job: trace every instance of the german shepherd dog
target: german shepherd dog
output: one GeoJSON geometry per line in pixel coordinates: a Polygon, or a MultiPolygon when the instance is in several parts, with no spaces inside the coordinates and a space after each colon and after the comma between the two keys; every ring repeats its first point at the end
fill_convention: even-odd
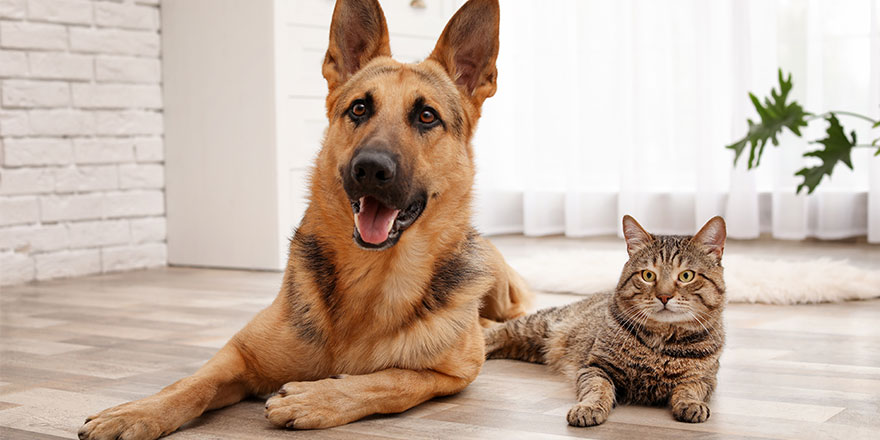
{"type": "Polygon", "coordinates": [[[471,142],[483,101],[496,91],[499,15],[498,0],[469,0],[449,21],[429,58],[417,64],[403,64],[390,59],[389,34],[378,0],[338,0],[333,14],[328,48],[322,70],[329,89],[326,104],[329,126],[311,176],[310,205],[290,244],[289,258],[279,295],[196,373],[169,386],[152,396],[105,410],[88,418],[79,431],[80,439],[152,439],[168,434],[206,411],[228,406],[248,396],[276,394],[267,400],[265,415],[274,426],[302,429],[325,428],[348,423],[372,414],[402,412],[433,397],[457,393],[475,379],[485,358],[481,319],[502,321],[523,315],[532,295],[495,248],[471,228],[471,192],[475,172],[471,142]]]}

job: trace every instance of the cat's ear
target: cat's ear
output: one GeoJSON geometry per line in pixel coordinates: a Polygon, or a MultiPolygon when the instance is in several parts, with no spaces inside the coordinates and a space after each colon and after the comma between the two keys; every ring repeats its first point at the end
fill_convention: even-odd
{"type": "Polygon", "coordinates": [[[716,216],[708,221],[693,238],[692,242],[697,244],[709,254],[720,260],[722,256],[726,240],[726,225],[724,220],[721,216],[716,216]]]}
{"type": "Polygon", "coordinates": [[[496,60],[499,49],[499,34],[500,12],[498,0],[469,0],[457,11],[447,24],[429,58],[439,63],[447,72],[457,85],[474,103],[479,108],[485,99],[495,94],[497,77],[496,60]]]}
{"type": "Polygon", "coordinates": [[[623,226],[623,233],[626,241],[628,254],[631,256],[652,242],[653,238],[634,218],[628,215],[625,215],[622,220],[623,226]]]}
{"type": "Polygon", "coordinates": [[[391,56],[388,30],[384,14],[377,0],[338,0],[335,6],[330,27],[329,44],[322,70],[330,91],[342,84],[357,71],[375,57],[382,56],[391,56]]]}

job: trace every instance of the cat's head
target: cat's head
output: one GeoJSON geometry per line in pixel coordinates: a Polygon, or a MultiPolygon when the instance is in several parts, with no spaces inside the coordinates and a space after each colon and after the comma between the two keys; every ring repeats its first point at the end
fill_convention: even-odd
{"type": "Polygon", "coordinates": [[[723,308],[725,287],[721,262],[726,236],[726,226],[722,217],[714,217],[694,236],[651,235],[633,218],[627,215],[623,219],[623,229],[630,258],[626,264],[616,291],[615,300],[620,311],[630,320],[640,324],[689,322],[699,324],[712,317],[723,308]]]}

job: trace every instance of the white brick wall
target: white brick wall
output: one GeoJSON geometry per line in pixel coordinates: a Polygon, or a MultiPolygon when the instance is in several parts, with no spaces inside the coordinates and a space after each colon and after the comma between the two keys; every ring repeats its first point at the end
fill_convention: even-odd
{"type": "Polygon", "coordinates": [[[17,18],[24,18],[26,14],[26,0],[0,0],[0,17],[17,18]]]}
{"type": "Polygon", "coordinates": [[[78,28],[70,27],[70,47],[71,51],[101,54],[111,54],[136,55],[150,57],[158,57],[160,50],[160,38],[158,33],[153,31],[139,31],[98,28],[78,28]]]}
{"type": "Polygon", "coordinates": [[[25,52],[0,50],[0,76],[9,77],[22,76],[26,75],[28,70],[27,61],[27,57],[25,52]]]}
{"type": "Polygon", "coordinates": [[[166,265],[166,237],[160,45],[159,0],[0,0],[0,285],[166,265]]]}
{"type": "Polygon", "coordinates": [[[87,0],[28,0],[28,18],[33,21],[43,21],[59,23],[64,23],[88,25],[92,24],[92,2],[87,0]]]}
{"type": "Polygon", "coordinates": [[[61,138],[46,138],[33,137],[29,138],[7,138],[3,144],[4,164],[9,167],[26,166],[57,165],[63,165],[71,163],[73,159],[73,153],[70,140],[61,138]]]}
{"type": "Polygon", "coordinates": [[[0,227],[5,226],[21,224],[32,224],[39,222],[39,205],[37,197],[29,196],[20,197],[0,196],[0,227]]]}
{"type": "Polygon", "coordinates": [[[24,49],[66,50],[68,46],[68,36],[67,29],[64,25],[23,22],[15,22],[5,21],[0,23],[0,44],[3,48],[24,49]]]}
{"type": "Polygon", "coordinates": [[[99,26],[138,29],[157,30],[159,25],[159,16],[158,9],[153,7],[128,4],[121,4],[106,2],[100,2],[96,4],[95,13],[95,21],[99,26]]]}
{"type": "MultiPolygon", "coordinates": [[[[98,56],[95,63],[96,77],[99,81],[109,81],[139,83],[158,83],[161,75],[159,60],[146,58],[118,57],[102,57],[98,56]]],[[[10,59],[10,63],[15,63],[17,60],[10,59]]]]}
{"type": "Polygon", "coordinates": [[[0,91],[2,95],[2,105],[6,108],[58,107],[65,107],[69,105],[70,101],[70,88],[66,82],[34,81],[5,80],[0,91]]]}
{"type": "MultiPolygon", "coordinates": [[[[93,56],[54,52],[31,52],[28,57],[29,74],[32,78],[49,79],[59,79],[89,81],[93,76],[93,67],[94,61],[93,56]]],[[[159,77],[155,77],[155,82],[159,81],[159,77]]]]}

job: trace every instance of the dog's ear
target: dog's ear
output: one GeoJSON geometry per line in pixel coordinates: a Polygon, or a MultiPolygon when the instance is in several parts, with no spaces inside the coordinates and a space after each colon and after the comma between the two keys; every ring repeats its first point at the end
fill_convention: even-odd
{"type": "Polygon", "coordinates": [[[327,82],[330,91],[343,83],[362,67],[375,57],[391,55],[388,32],[384,14],[377,0],[337,0],[334,10],[330,28],[329,43],[322,70],[323,75],[327,82]]]}
{"type": "Polygon", "coordinates": [[[497,70],[495,64],[499,48],[499,33],[500,11],[498,0],[469,0],[455,13],[446,26],[429,58],[441,64],[460,88],[480,106],[485,99],[493,95],[496,90],[497,70]]]}

